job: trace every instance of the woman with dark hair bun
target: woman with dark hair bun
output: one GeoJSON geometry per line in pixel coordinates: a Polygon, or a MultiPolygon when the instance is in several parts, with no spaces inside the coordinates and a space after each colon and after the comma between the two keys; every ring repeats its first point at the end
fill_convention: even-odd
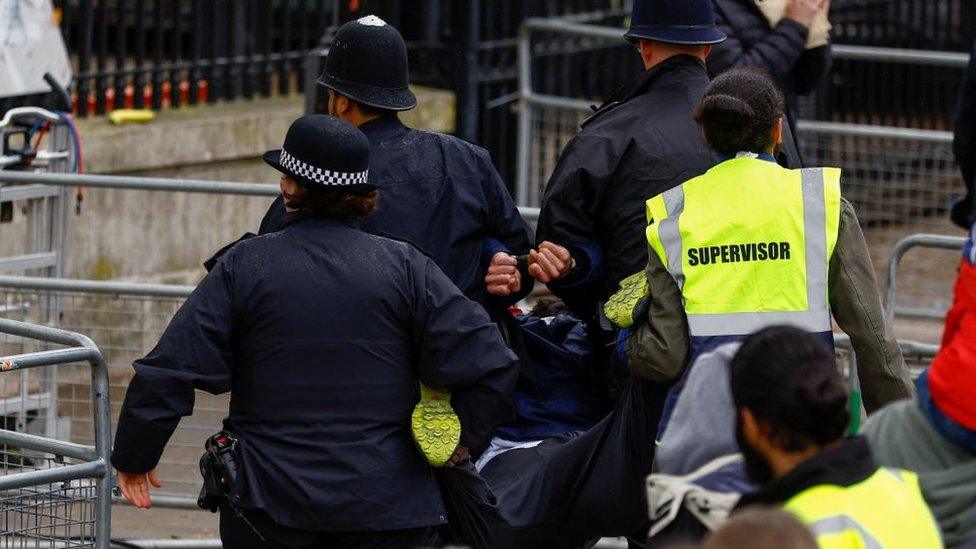
{"type": "Polygon", "coordinates": [[[818,335],[829,347],[833,341],[832,319],[849,334],[859,360],[859,376],[868,413],[914,393],[899,347],[885,322],[871,260],[852,205],[841,198],[841,170],[834,168],[784,169],[773,160],[783,136],[784,112],[783,97],[767,75],[755,70],[731,70],[717,77],[705,91],[693,114],[707,142],[723,161],[703,174],[647,201],[649,258],[647,270],[624,281],[619,292],[605,307],[606,317],[625,330],[617,348],[627,353],[632,372],[660,382],[677,382],[662,420],[661,435],[685,377],[685,365],[720,345],[741,340],[746,335],[770,325],[789,324],[818,335]]]}

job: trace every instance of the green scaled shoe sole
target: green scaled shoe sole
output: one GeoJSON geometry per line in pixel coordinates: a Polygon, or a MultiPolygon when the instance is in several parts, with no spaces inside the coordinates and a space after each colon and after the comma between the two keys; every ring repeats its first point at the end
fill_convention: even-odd
{"type": "Polygon", "coordinates": [[[411,423],[412,432],[414,439],[429,463],[435,467],[441,467],[446,464],[460,444],[461,424],[450,403],[451,393],[447,391],[440,391],[429,388],[420,384],[421,395],[420,400],[412,412],[411,423]]]}

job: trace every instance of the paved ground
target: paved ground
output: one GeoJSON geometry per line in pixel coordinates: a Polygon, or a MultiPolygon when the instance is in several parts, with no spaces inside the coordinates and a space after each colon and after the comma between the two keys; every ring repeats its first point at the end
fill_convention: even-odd
{"type": "Polygon", "coordinates": [[[113,506],[112,521],[112,537],[116,539],[159,539],[182,538],[218,538],[218,515],[203,511],[191,511],[164,509],[141,510],[126,506],[113,506]]]}

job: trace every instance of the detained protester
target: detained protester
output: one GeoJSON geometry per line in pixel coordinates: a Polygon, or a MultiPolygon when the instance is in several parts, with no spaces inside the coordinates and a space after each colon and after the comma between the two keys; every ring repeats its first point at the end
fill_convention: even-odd
{"type": "Polygon", "coordinates": [[[939,530],[922,496],[917,475],[911,472],[877,465],[863,436],[844,438],[850,422],[847,388],[839,374],[834,353],[815,335],[793,327],[772,327],[760,331],[746,338],[731,365],[730,382],[736,413],[736,433],[751,479],[763,487],[757,492],[745,495],[738,504],[739,509],[755,504],[778,505],[797,516],[814,534],[821,549],[858,549],[866,547],[937,549],[942,547],[939,530]]]}
{"type": "Polygon", "coordinates": [[[192,413],[195,389],[232,395],[223,432],[209,441],[221,477],[235,479],[226,491],[212,485],[204,501],[220,501],[223,547],[410,547],[432,543],[432,528],[446,522],[444,505],[432,472],[411,436],[411,413],[419,398],[418,384],[453,391],[454,406],[461,421],[461,444],[455,457],[485,446],[500,417],[506,417],[517,373],[514,359],[481,307],[465,298],[435,264],[409,244],[364,233],[352,224],[372,212],[379,194],[368,178],[369,143],[359,130],[330,116],[316,115],[299,118],[290,128],[282,149],[266,153],[265,160],[282,173],[281,186],[288,214],[279,232],[244,240],[225,253],[175,316],[155,348],[138,362],[121,411],[112,459],[125,497],[138,507],[150,507],[149,482],[157,486],[155,468],[166,443],[182,417],[192,413]]]}
{"type": "MultiPolygon", "coordinates": [[[[336,34],[318,84],[328,89],[329,113],[360,128],[370,141],[371,152],[370,182],[382,190],[375,214],[359,223],[363,230],[410,241],[429,254],[434,261],[467,297],[486,306],[496,321],[512,303],[529,294],[535,281],[528,275],[524,260],[520,266],[516,258],[529,252],[533,237],[485,149],[451,136],[408,128],[398,119],[397,112],[413,109],[418,102],[410,90],[406,44],[398,31],[373,14],[344,24],[336,34]]],[[[285,210],[280,197],[270,208],[261,225],[261,234],[277,230],[285,210]]]]}
{"type": "Polygon", "coordinates": [[[645,273],[631,278],[605,309],[609,318],[625,328],[619,343],[633,372],[658,382],[677,382],[667,409],[671,408],[690,364],[702,354],[769,325],[788,323],[813,333],[832,348],[832,317],[850,337],[859,361],[858,374],[869,414],[889,402],[913,395],[911,381],[899,347],[885,321],[869,252],[852,205],[841,197],[839,168],[784,169],[772,157],[782,140],[784,127],[782,96],[766,75],[754,70],[735,69],[718,76],[708,88],[694,112],[709,145],[724,161],[705,173],[647,201],[649,256],[645,273]]]}

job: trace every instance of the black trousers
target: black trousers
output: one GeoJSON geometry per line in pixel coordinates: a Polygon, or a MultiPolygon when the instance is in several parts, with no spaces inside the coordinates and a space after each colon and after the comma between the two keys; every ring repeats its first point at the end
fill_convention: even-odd
{"type": "Polygon", "coordinates": [[[324,549],[329,548],[372,549],[411,549],[430,546],[434,540],[432,528],[367,532],[313,532],[286,527],[273,521],[267,513],[261,510],[240,510],[244,517],[251,525],[243,521],[235,511],[225,505],[220,508],[220,536],[224,549],[324,549]]]}

